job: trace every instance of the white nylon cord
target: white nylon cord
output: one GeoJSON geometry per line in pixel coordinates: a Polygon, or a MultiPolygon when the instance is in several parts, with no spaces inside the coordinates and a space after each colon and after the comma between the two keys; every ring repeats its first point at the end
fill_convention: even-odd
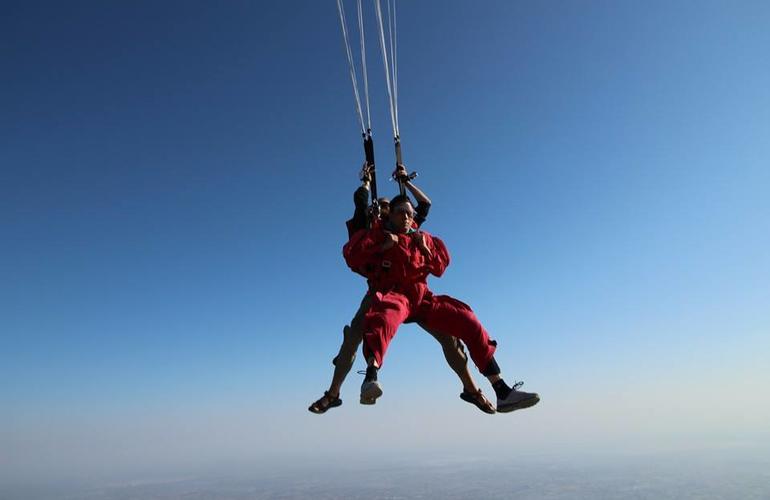
{"type": "Polygon", "coordinates": [[[348,37],[346,21],[342,0],[337,0],[338,9],[343,35],[349,67],[354,94],[357,113],[363,134],[366,132],[362,110],[359,95],[354,63],[348,37]]]}
{"type": "Polygon", "coordinates": [[[391,53],[393,88],[393,94],[397,135],[400,134],[399,126],[398,105],[398,74],[397,51],[397,41],[396,18],[396,0],[389,0],[389,13],[389,32],[390,30],[390,2],[392,2],[392,21],[391,44],[391,53]]]}
{"type": "Polygon", "coordinates": [[[388,93],[392,127],[394,138],[398,136],[398,129],[397,118],[394,101],[390,76],[390,72],[387,51],[387,47],[385,43],[384,31],[381,8],[380,0],[375,0],[376,12],[379,28],[379,35],[380,46],[383,58],[386,80],[386,85],[388,93]]]}
{"type": "Polygon", "coordinates": [[[358,0],[357,5],[358,18],[360,41],[360,49],[362,65],[362,71],[364,83],[364,88],[367,122],[366,130],[371,130],[371,123],[369,98],[368,81],[366,57],[365,40],[362,6],[362,0],[358,0]]]}

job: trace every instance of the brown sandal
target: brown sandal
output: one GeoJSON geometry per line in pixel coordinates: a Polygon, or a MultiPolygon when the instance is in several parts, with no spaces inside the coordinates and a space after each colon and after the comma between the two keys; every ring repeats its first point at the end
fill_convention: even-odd
{"type": "Polygon", "coordinates": [[[481,389],[479,389],[475,392],[464,391],[460,395],[461,399],[469,403],[474,404],[478,408],[485,413],[490,414],[496,413],[496,410],[494,406],[482,393],[481,389]]]}
{"type": "Polygon", "coordinates": [[[316,401],[307,408],[311,413],[321,414],[325,413],[328,409],[340,406],[342,405],[342,400],[337,396],[332,396],[328,391],[324,391],[324,396],[316,401]]]}

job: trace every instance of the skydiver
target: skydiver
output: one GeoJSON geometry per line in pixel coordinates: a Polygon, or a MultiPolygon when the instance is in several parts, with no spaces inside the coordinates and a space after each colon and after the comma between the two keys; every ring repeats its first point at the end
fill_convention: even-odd
{"type": "Polygon", "coordinates": [[[440,239],[416,228],[413,222],[418,215],[407,195],[391,199],[387,220],[373,225],[370,229],[362,229],[350,238],[343,251],[347,263],[351,269],[367,276],[370,287],[368,308],[363,317],[363,352],[368,365],[361,389],[361,400],[374,401],[382,395],[382,388],[376,377],[387,349],[399,326],[406,321],[415,321],[427,330],[459,338],[465,343],[476,366],[489,380],[497,396],[497,412],[508,412],[533,406],[539,402],[539,395],[518,390],[520,383],[508,386],[502,378],[500,369],[494,357],[496,346],[469,306],[449,296],[433,294],[426,283],[428,274],[440,277],[449,264],[449,253],[440,239]]]}
{"type": "MultiPolygon", "coordinates": [[[[335,368],[330,386],[323,396],[309,406],[308,411],[320,414],[325,413],[328,409],[340,406],[343,401],[338,397],[341,387],[354,362],[357,350],[362,341],[364,314],[371,306],[371,295],[368,290],[351,322],[343,328],[343,340],[338,353],[333,362],[335,368]]],[[[461,399],[478,407],[481,411],[491,414],[495,413],[495,408],[476,384],[467,366],[467,358],[462,345],[455,337],[444,335],[421,326],[440,343],[447,362],[463,383],[463,391],[460,395],[461,399]]],[[[355,212],[352,218],[346,221],[349,237],[367,228],[371,219],[368,201],[372,170],[365,162],[361,176],[362,184],[354,193],[355,212]]],[[[411,223],[416,227],[421,226],[428,214],[431,204],[430,200],[411,180],[405,180],[405,186],[418,202],[411,223]]],[[[387,198],[379,198],[379,216],[374,219],[388,218],[390,205],[387,198]]],[[[375,404],[376,399],[362,396],[360,400],[361,404],[375,404]]],[[[399,164],[395,176],[406,176],[406,168],[399,164]]]]}

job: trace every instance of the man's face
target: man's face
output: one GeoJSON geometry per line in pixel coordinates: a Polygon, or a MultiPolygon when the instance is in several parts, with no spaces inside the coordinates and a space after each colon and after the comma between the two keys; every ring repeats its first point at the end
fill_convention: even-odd
{"type": "Polygon", "coordinates": [[[388,216],[388,220],[394,231],[401,234],[407,233],[412,226],[415,214],[412,205],[408,201],[403,203],[400,203],[392,207],[388,216]]]}
{"type": "Polygon", "coordinates": [[[383,219],[387,219],[389,215],[390,211],[390,206],[389,202],[385,201],[386,202],[380,202],[379,206],[380,210],[380,217],[383,219]]]}

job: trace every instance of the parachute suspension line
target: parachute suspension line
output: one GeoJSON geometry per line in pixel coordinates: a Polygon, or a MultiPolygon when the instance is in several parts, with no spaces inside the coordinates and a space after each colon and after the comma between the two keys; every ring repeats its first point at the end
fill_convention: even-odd
{"type": "Polygon", "coordinates": [[[377,192],[376,173],[373,142],[371,126],[370,105],[368,83],[368,75],[366,59],[365,32],[364,28],[363,15],[362,0],[357,0],[357,8],[362,72],[364,83],[364,89],[366,108],[367,124],[365,132],[363,133],[364,147],[366,163],[370,166],[370,193],[373,207],[377,210],[379,205],[377,192]]]}
{"type": "Polygon", "coordinates": [[[342,0],[337,0],[338,11],[343,35],[348,63],[351,80],[353,87],[356,109],[361,127],[362,133],[366,136],[366,129],[363,116],[355,71],[355,67],[351,49],[348,37],[346,17],[345,16],[342,0]]]}
{"type": "MultiPolygon", "coordinates": [[[[388,26],[391,56],[391,67],[393,90],[393,95],[394,109],[396,128],[396,135],[394,138],[396,161],[397,166],[403,163],[401,150],[398,110],[398,86],[397,41],[396,18],[396,4],[395,0],[387,0],[388,12],[388,26]]],[[[402,176],[396,178],[399,185],[399,191],[402,196],[406,194],[405,185],[405,180],[402,176]]],[[[413,179],[417,174],[413,172],[407,179],[413,179]]]]}
{"type": "MultiPolygon", "coordinates": [[[[379,38],[386,78],[386,85],[388,93],[396,159],[396,166],[403,164],[401,149],[400,135],[398,123],[397,96],[397,92],[396,79],[397,75],[396,56],[395,7],[395,0],[386,0],[388,9],[388,24],[389,42],[391,54],[390,63],[388,56],[388,46],[385,41],[385,37],[382,14],[381,4],[380,0],[375,0],[376,12],[379,29],[379,38]],[[391,70],[392,69],[393,77],[391,80],[391,70]],[[391,1],[393,4],[391,9],[391,1]]],[[[407,178],[393,176],[398,181],[400,194],[405,195],[405,182],[407,178]]]]}
{"type": "Polygon", "coordinates": [[[365,36],[363,19],[362,0],[358,0],[357,5],[358,21],[360,40],[361,65],[364,84],[364,90],[366,109],[367,124],[366,127],[368,133],[371,134],[370,102],[369,97],[367,66],[366,59],[365,36]]]}
{"type": "Polygon", "coordinates": [[[376,210],[377,204],[377,192],[373,142],[372,136],[369,99],[364,28],[363,23],[362,0],[357,0],[357,13],[360,42],[362,71],[364,82],[364,87],[366,110],[366,122],[365,122],[360,100],[360,95],[357,81],[353,56],[348,36],[347,23],[343,4],[343,0],[337,0],[337,5],[343,36],[357,112],[362,133],[366,161],[370,168],[371,182],[370,180],[372,202],[376,210]]]}
{"type": "Polygon", "coordinates": [[[385,42],[385,38],[380,0],[375,0],[376,12],[379,28],[379,41],[382,54],[386,80],[386,86],[388,94],[391,119],[393,134],[394,138],[398,136],[398,124],[396,120],[395,107],[395,103],[393,99],[392,85],[391,83],[388,53],[388,48],[385,42]]]}
{"type": "Polygon", "coordinates": [[[399,121],[398,110],[398,85],[397,42],[396,17],[395,0],[388,0],[388,12],[389,30],[391,54],[391,58],[393,89],[393,96],[395,115],[396,131],[398,136],[400,133],[398,126],[399,121]],[[392,17],[391,14],[391,2],[392,4],[392,17]]]}

